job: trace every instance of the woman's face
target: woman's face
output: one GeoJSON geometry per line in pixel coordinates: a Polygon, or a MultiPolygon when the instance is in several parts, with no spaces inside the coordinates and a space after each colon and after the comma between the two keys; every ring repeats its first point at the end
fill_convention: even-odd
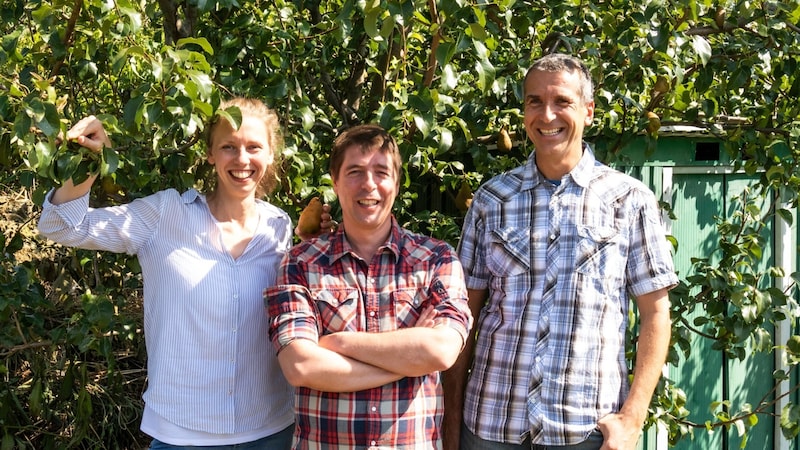
{"type": "Polygon", "coordinates": [[[227,120],[221,120],[214,129],[208,154],[208,162],[216,167],[217,177],[216,193],[238,198],[254,197],[262,179],[274,160],[274,149],[269,147],[268,132],[265,122],[254,117],[243,117],[240,128],[236,131],[227,120]]]}

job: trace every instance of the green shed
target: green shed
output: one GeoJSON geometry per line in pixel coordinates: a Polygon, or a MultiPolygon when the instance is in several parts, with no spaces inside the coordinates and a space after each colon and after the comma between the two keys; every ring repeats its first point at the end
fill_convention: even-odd
{"type": "MultiPolygon", "coordinates": [[[[719,139],[698,129],[687,127],[663,127],[657,141],[651,144],[649,153],[647,136],[638,137],[613,155],[609,155],[600,142],[595,147],[598,158],[627,173],[645,182],[661,200],[670,204],[676,217],[674,221],[665,216],[668,232],[676,238],[679,244],[674,260],[679,277],[684,281],[692,269],[691,257],[709,257],[719,237],[715,217],[730,217],[736,206],[733,200],[747,187],[756,183],[759,174],[751,175],[735,171],[719,139]]],[[[640,444],[642,450],[682,449],[719,450],[739,449],[742,440],[735,427],[708,432],[701,426],[713,414],[708,407],[713,402],[729,401],[734,405],[748,403],[754,406],[775,400],[780,393],[789,389],[788,381],[778,393],[770,391],[773,372],[783,366],[781,354],[749,353],[742,362],[711,348],[712,342],[698,334],[691,338],[691,354],[676,367],[665,368],[665,375],[687,394],[687,408],[692,412],[688,418],[702,427],[694,428],[692,439],[685,438],[674,447],[669,447],[664,430],[649,430],[640,444]]],[[[796,227],[781,220],[768,223],[763,236],[766,240],[762,263],[764,267],[776,265],[785,268],[787,274],[794,272],[798,264],[796,227]]],[[[778,398],[773,407],[773,415],[759,414],[757,425],[748,431],[747,449],[768,450],[796,450],[798,445],[783,438],[779,425],[780,412],[786,401],[778,398]]],[[[772,331],[774,345],[784,344],[791,333],[791,323],[772,331]]],[[[697,308],[686,320],[690,323],[704,310],[697,308]]],[[[790,283],[787,279],[775,283],[790,283]]]]}

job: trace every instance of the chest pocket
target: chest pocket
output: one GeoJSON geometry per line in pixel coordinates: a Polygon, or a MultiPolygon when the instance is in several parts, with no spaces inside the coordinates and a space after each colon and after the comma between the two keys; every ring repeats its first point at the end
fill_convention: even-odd
{"type": "Polygon", "coordinates": [[[487,261],[488,269],[495,277],[509,277],[526,273],[531,270],[530,263],[530,235],[531,231],[530,227],[512,227],[508,228],[490,230],[487,252],[487,261]]]}
{"type": "Polygon", "coordinates": [[[317,315],[321,323],[318,324],[320,335],[334,332],[345,331],[359,331],[361,302],[359,290],[355,289],[329,289],[317,291],[315,295],[315,303],[317,310],[317,315]]]}
{"type": "Polygon", "coordinates": [[[583,225],[578,227],[578,234],[580,238],[576,250],[576,272],[589,277],[603,279],[620,279],[624,277],[625,263],[623,256],[626,251],[623,236],[616,229],[609,227],[591,227],[583,225]]]}
{"type": "Polygon", "coordinates": [[[404,289],[398,289],[391,293],[391,301],[395,315],[394,323],[398,329],[403,328],[413,327],[419,318],[421,309],[427,297],[427,293],[423,289],[409,288],[404,289]]]}

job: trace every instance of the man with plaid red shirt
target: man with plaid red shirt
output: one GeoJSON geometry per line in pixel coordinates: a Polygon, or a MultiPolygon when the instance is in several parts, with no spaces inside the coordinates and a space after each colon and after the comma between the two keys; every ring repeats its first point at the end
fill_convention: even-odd
{"type": "Polygon", "coordinates": [[[344,221],[336,232],[297,245],[283,260],[276,285],[264,291],[270,322],[270,337],[277,350],[280,365],[289,382],[296,387],[295,400],[296,424],[293,449],[363,448],[421,449],[441,448],[441,425],[444,407],[440,372],[452,366],[463,346],[472,321],[462,269],[454,249],[445,242],[409,232],[398,225],[391,211],[398,192],[402,161],[396,141],[378,125],[360,125],[347,130],[336,139],[331,156],[330,171],[344,221]]]}

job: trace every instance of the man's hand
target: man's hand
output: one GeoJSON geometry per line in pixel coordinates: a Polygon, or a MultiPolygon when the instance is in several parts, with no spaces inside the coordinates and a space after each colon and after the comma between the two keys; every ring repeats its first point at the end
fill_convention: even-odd
{"type": "Polygon", "coordinates": [[[330,213],[331,208],[329,204],[323,204],[323,212],[321,216],[320,227],[320,232],[313,234],[305,233],[300,230],[299,225],[294,230],[295,234],[303,241],[317,237],[323,234],[335,231],[339,224],[332,217],[330,213]]]}
{"type": "Polygon", "coordinates": [[[598,421],[598,427],[604,438],[604,442],[600,450],[634,450],[641,434],[641,430],[643,424],[639,421],[620,413],[606,415],[598,421]]]}
{"type": "Polygon", "coordinates": [[[428,306],[423,310],[414,326],[417,327],[424,327],[433,328],[435,325],[435,319],[437,315],[436,309],[432,306],[428,306]]]}

